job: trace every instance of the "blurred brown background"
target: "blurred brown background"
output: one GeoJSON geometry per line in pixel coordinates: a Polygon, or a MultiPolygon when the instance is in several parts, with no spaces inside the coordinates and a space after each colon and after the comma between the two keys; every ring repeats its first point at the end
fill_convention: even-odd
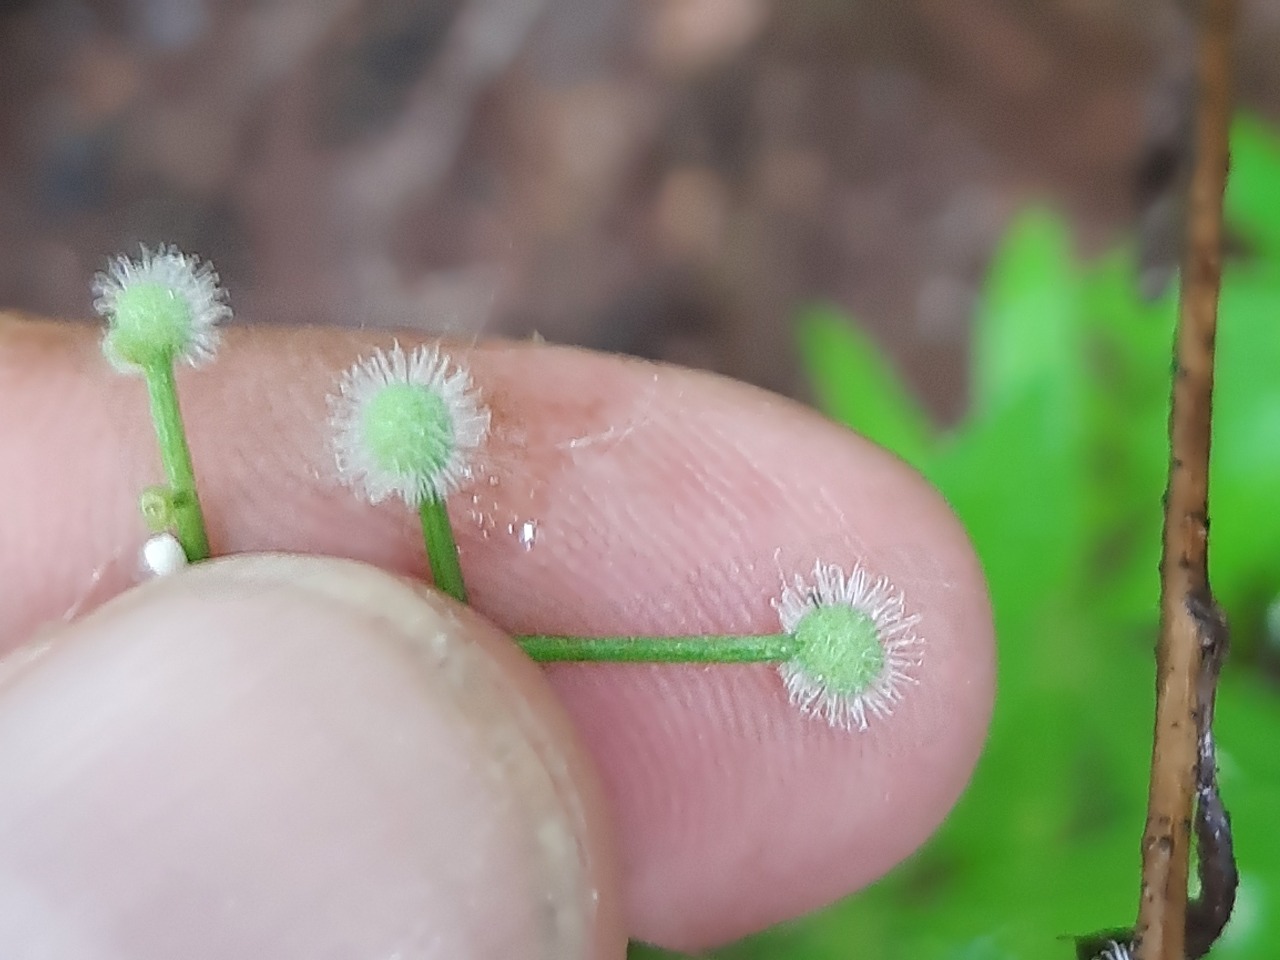
{"type": "MultiPolygon", "coordinates": [[[[0,304],[69,316],[89,316],[88,280],[108,254],[169,240],[216,262],[241,321],[412,326],[458,334],[531,335],[692,364],[803,396],[790,339],[797,307],[828,298],[853,311],[886,344],[938,415],[949,420],[962,408],[965,338],[979,278],[1008,217],[1028,202],[1045,198],[1072,216],[1086,251],[1113,241],[1135,223],[1139,159],[1150,135],[1175,129],[1187,43],[1184,5],[1172,0],[531,0],[11,0],[0,5],[0,304]]],[[[1241,99],[1265,116],[1280,105],[1280,2],[1252,0],[1243,9],[1241,99]]]]}

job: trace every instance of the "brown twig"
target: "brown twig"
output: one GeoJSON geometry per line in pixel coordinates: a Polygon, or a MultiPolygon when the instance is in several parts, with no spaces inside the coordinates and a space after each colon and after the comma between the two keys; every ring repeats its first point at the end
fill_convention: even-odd
{"type": "Polygon", "coordinates": [[[1222,207],[1227,169],[1230,110],[1231,40],[1235,0],[1204,0],[1198,58],[1199,96],[1196,121],[1195,164],[1192,176],[1176,348],[1176,361],[1170,429],[1171,453],[1162,560],[1161,628],[1157,656],[1157,702],[1147,822],[1142,845],[1142,888],[1135,942],[1137,960],[1184,960],[1186,947],[1187,887],[1193,797],[1197,788],[1200,718],[1206,705],[1199,702],[1204,654],[1218,638],[1208,636],[1203,609],[1213,606],[1207,571],[1207,497],[1214,351],[1221,272],[1222,207]]]}

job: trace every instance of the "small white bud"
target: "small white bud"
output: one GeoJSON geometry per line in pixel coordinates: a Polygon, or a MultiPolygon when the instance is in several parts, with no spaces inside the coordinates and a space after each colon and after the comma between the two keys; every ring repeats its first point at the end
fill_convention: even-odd
{"type": "Polygon", "coordinates": [[[142,566],[151,577],[163,577],[177,572],[188,565],[188,560],[182,546],[176,537],[170,533],[162,533],[153,536],[147,540],[142,549],[142,566]]]}

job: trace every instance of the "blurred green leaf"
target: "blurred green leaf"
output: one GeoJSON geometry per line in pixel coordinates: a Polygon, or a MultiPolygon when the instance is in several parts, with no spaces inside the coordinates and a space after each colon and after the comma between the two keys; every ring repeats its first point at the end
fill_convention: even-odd
{"type": "MultiPolygon", "coordinates": [[[[1046,211],[1031,211],[1013,223],[992,264],[974,328],[972,411],[951,433],[934,433],[871,344],[829,306],[805,313],[800,347],[822,405],[834,416],[902,454],[930,478],[965,522],[988,576],[999,636],[999,693],[989,743],[967,794],[931,843],[873,888],[814,917],[777,928],[717,954],[735,960],[788,957],[952,960],[1073,957],[1069,935],[1130,923],[1136,910],[1140,835],[1144,819],[1153,701],[1153,665],[1175,301],[1171,295],[1150,304],[1140,296],[1133,250],[1125,247],[1084,266],[1076,261],[1065,222],[1046,211]]],[[[1239,907],[1213,958],[1270,957],[1280,928],[1280,833],[1271,826],[1280,802],[1280,702],[1268,677],[1280,661],[1264,632],[1267,609],[1280,593],[1280,247],[1280,139],[1246,117],[1235,126],[1228,219],[1255,247],[1227,266],[1222,301],[1211,481],[1213,584],[1234,625],[1234,653],[1220,694],[1219,727],[1223,789],[1235,826],[1242,877],[1239,907]]]]}
{"type": "Polygon", "coordinates": [[[1044,210],[1032,210],[1020,216],[1011,226],[992,263],[973,335],[973,407],[981,418],[1020,398],[1029,388],[1044,389],[1066,403],[1079,386],[1078,312],[1078,285],[1076,268],[1070,256],[1068,231],[1060,219],[1044,210]]]}
{"type": "Polygon", "coordinates": [[[1230,227],[1258,246],[1260,255],[1273,259],[1280,251],[1280,179],[1276,176],[1280,168],[1280,141],[1275,132],[1258,119],[1250,116],[1241,116],[1233,123],[1231,168],[1226,201],[1226,218],[1230,227]]]}
{"type": "Polygon", "coordinates": [[[1280,276],[1251,266],[1234,267],[1222,295],[1211,475],[1212,527],[1211,569],[1218,598],[1232,614],[1236,629],[1236,657],[1257,656],[1266,606],[1280,591],[1280,510],[1276,509],[1280,475],[1280,276]]]}
{"type": "Polygon", "coordinates": [[[696,960],[685,955],[665,950],[637,941],[631,941],[628,945],[627,960],[696,960]]]}
{"type": "Polygon", "coordinates": [[[828,305],[817,305],[803,311],[798,322],[799,350],[819,404],[830,416],[893,452],[912,465],[919,468],[933,441],[932,432],[925,413],[894,372],[885,355],[838,309],[828,305]]]}

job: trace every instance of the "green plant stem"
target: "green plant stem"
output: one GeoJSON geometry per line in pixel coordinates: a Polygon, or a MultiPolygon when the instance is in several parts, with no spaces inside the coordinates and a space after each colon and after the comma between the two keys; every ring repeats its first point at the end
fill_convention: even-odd
{"type": "Polygon", "coordinates": [[[442,500],[431,499],[423,502],[419,510],[428,560],[436,587],[460,602],[467,603],[467,595],[459,562],[457,548],[446,506],[442,500]]]}
{"type": "Polygon", "coordinates": [[[516,642],[531,659],[540,662],[752,663],[759,662],[780,662],[790,659],[796,651],[796,641],[791,634],[754,635],[668,636],[613,636],[591,637],[541,634],[516,637],[516,642]]]}
{"type": "Polygon", "coordinates": [[[173,498],[175,533],[190,562],[208,559],[210,551],[203,515],[197,493],[195,476],[180,410],[172,361],[148,365],[143,371],[149,396],[151,414],[161,457],[173,498]]]}

